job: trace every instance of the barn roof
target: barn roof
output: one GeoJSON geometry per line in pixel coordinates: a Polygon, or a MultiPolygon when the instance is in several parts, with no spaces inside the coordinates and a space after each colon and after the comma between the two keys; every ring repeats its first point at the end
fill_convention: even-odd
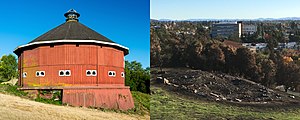
{"type": "Polygon", "coordinates": [[[74,21],[70,21],[66,22],[53,29],[38,37],[29,43],[45,41],[66,40],[91,40],[102,41],[107,42],[114,43],[113,41],[100,34],[84,25],[78,22],[74,21]]]}
{"type": "Polygon", "coordinates": [[[39,45],[49,44],[58,43],[90,43],[97,44],[106,45],[118,48],[124,51],[125,55],[127,55],[129,50],[128,49],[128,48],[118,44],[109,39],[93,30],[77,21],[80,14],[78,13],[73,9],[72,9],[63,15],[66,17],[66,22],[54,28],[40,36],[36,38],[27,44],[26,45],[22,45],[15,49],[14,53],[19,53],[19,51],[23,51],[25,48],[34,46],[39,45]]]}

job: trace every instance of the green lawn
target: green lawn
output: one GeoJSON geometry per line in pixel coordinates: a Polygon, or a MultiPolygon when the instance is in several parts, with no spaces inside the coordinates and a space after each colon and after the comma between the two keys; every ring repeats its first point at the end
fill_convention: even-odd
{"type": "Polygon", "coordinates": [[[154,94],[151,94],[151,99],[150,103],[151,105],[150,107],[151,119],[190,119],[219,120],[228,120],[226,119],[235,120],[260,120],[264,119],[273,120],[273,119],[278,120],[300,120],[300,109],[287,110],[281,109],[283,110],[262,109],[246,107],[240,107],[228,105],[212,102],[208,102],[199,100],[195,100],[189,99],[185,97],[179,97],[171,92],[166,91],[159,87],[151,86],[151,89],[154,94]]]}

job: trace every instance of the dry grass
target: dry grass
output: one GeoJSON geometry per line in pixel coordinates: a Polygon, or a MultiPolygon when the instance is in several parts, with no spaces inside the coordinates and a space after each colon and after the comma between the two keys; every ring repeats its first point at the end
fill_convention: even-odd
{"type": "Polygon", "coordinates": [[[90,120],[97,120],[101,119],[106,120],[118,120],[122,119],[127,120],[131,120],[150,119],[150,115],[140,115],[132,114],[118,113],[111,111],[103,111],[95,109],[83,108],[74,107],[66,106],[61,106],[42,103],[33,101],[15,96],[3,94],[0,94],[0,119],[7,120],[20,120],[18,119],[27,120],[70,120],[68,119],[77,120],[83,120],[81,119],[90,120]]]}

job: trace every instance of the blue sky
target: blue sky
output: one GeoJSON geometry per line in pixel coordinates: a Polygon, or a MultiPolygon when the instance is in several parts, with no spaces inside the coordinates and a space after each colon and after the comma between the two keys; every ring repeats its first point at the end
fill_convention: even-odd
{"type": "Polygon", "coordinates": [[[205,18],[228,19],[243,19],[266,18],[270,18],[293,17],[300,17],[300,0],[150,0],[150,19],[168,19],[179,20],[192,19],[205,18]]]}
{"type": "Polygon", "coordinates": [[[46,0],[0,0],[0,55],[13,53],[13,51],[17,46],[25,44],[53,28],[65,22],[65,18],[63,14],[72,8],[73,8],[82,15],[79,17],[80,22],[107,37],[117,43],[127,47],[130,49],[130,54],[126,56],[126,60],[132,61],[135,60],[142,63],[144,68],[150,66],[150,48],[149,15],[150,5],[148,0],[46,0]]]}

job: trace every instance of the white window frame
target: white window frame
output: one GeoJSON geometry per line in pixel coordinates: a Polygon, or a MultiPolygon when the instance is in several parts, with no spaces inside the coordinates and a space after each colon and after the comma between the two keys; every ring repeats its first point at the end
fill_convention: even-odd
{"type": "Polygon", "coordinates": [[[65,71],[63,70],[59,70],[58,75],[61,76],[65,76],[65,71]],[[61,72],[63,72],[63,75],[60,75],[61,72]]]}
{"type": "Polygon", "coordinates": [[[98,76],[97,75],[97,70],[90,70],[86,70],[86,76],[98,76]],[[90,72],[90,75],[87,74],[88,71],[90,72]],[[96,74],[94,75],[93,72],[95,72],[96,74]]]}
{"type": "Polygon", "coordinates": [[[66,76],[71,76],[71,74],[71,70],[64,70],[65,77],[66,76]],[[68,75],[66,75],[66,72],[69,72],[70,74],[68,75]]]}
{"type": "Polygon", "coordinates": [[[91,70],[91,76],[96,76],[97,76],[97,71],[98,70],[91,70]],[[93,74],[94,71],[96,74],[94,75],[93,74]]]}
{"type": "Polygon", "coordinates": [[[22,77],[25,78],[27,77],[27,72],[23,72],[22,77]]]}
{"type": "Polygon", "coordinates": [[[92,71],[90,70],[86,70],[86,76],[91,76],[92,76],[92,71]],[[90,74],[88,75],[87,72],[90,72],[90,74]]]}
{"type": "Polygon", "coordinates": [[[39,75],[40,77],[44,77],[45,75],[46,74],[45,71],[39,71],[39,75]],[[44,74],[44,75],[41,75],[42,72],[44,72],[44,74]]]}
{"type": "Polygon", "coordinates": [[[36,71],[35,76],[37,77],[41,76],[40,75],[39,71],[36,71]],[[37,75],[38,72],[39,75],[37,75]]]}
{"type": "Polygon", "coordinates": [[[116,75],[115,71],[108,71],[108,76],[111,77],[115,77],[116,75]],[[112,75],[109,75],[110,72],[112,72],[112,75]]]}
{"type": "Polygon", "coordinates": [[[123,77],[125,77],[125,73],[123,72],[121,72],[121,77],[125,78],[123,77]]]}

